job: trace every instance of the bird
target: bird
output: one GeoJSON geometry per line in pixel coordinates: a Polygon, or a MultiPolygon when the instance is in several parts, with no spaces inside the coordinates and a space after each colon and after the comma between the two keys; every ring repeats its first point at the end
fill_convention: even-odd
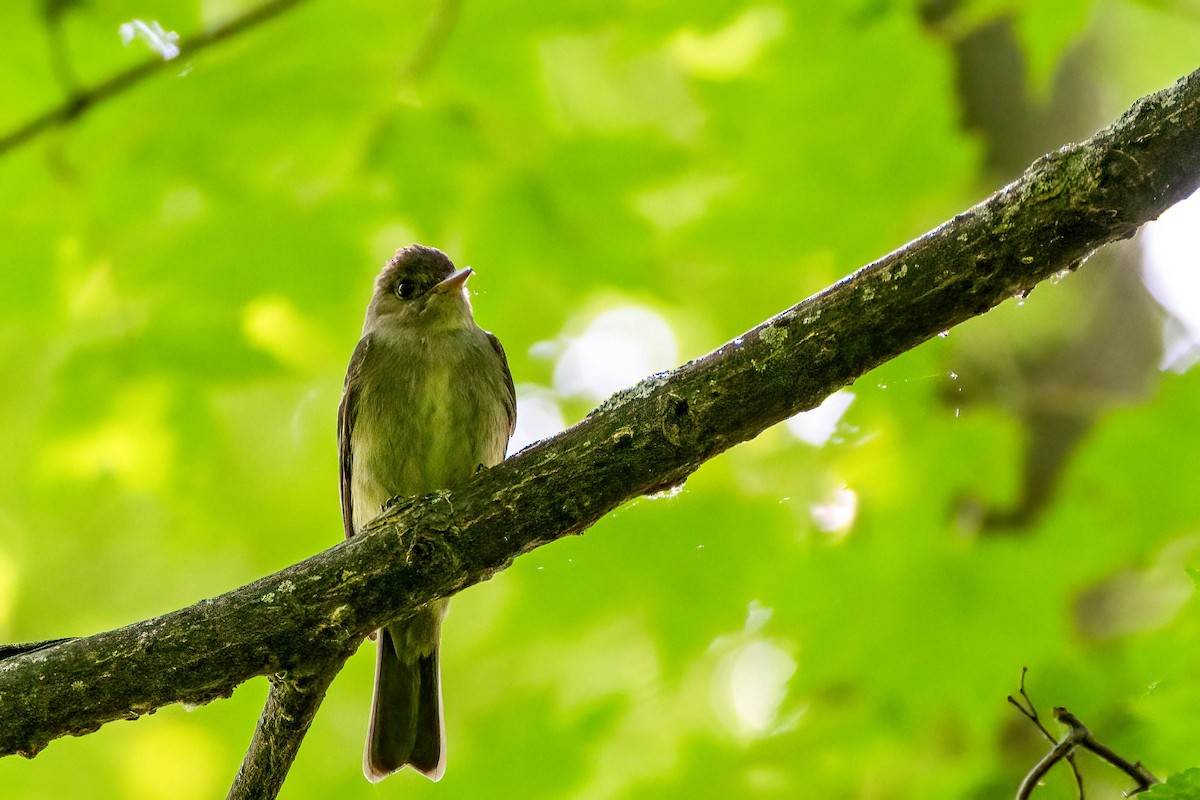
{"type": "MultiPolygon", "coordinates": [[[[392,500],[454,487],[503,460],[516,420],[515,388],[505,352],[497,337],[477,326],[465,284],[473,269],[456,269],[449,257],[435,248],[415,244],[399,249],[378,274],[365,316],[361,337],[350,359],[338,412],[341,507],[346,538],[357,536],[392,500]]],[[[365,777],[374,783],[407,765],[435,782],[444,775],[446,755],[439,656],[441,626],[449,600],[438,600],[378,630],[374,690],[363,763],[365,777]]]]}

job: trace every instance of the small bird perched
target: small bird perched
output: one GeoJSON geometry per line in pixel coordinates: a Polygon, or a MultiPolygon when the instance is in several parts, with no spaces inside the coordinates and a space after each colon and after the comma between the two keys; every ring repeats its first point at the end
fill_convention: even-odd
{"type": "MultiPolygon", "coordinates": [[[[515,390],[504,351],[497,338],[476,325],[465,287],[471,268],[458,270],[440,250],[413,244],[396,252],[377,277],[360,339],[348,367],[338,418],[341,501],[346,537],[355,536],[394,497],[417,495],[455,486],[502,460],[515,423],[515,390]]],[[[379,631],[374,693],[363,765],[365,776],[374,783],[407,764],[436,782],[445,770],[445,746],[439,666],[440,627],[449,602],[442,599],[379,631]]]]}

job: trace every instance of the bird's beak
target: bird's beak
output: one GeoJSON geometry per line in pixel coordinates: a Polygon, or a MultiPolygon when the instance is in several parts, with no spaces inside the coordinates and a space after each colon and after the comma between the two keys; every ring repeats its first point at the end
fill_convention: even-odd
{"type": "Polygon", "coordinates": [[[469,267],[455,271],[431,289],[436,293],[444,293],[457,291],[462,289],[473,270],[469,267]]]}

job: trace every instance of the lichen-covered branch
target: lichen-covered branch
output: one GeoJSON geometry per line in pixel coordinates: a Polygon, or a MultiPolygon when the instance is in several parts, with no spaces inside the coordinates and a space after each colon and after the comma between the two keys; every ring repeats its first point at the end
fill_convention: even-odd
{"type": "Polygon", "coordinates": [[[1138,102],[1115,123],[1082,144],[1068,146],[1035,162],[1020,179],[926,235],[695,361],[617,394],[573,428],[527,449],[455,490],[406,501],[369,526],[370,535],[355,537],[259,581],[161,617],[0,661],[0,754],[33,755],[58,736],[87,733],[112,720],[132,718],[172,702],[202,703],[226,695],[253,676],[281,673],[302,674],[313,665],[334,663],[365,636],[407,610],[487,579],[524,552],[587,527],[627,499],[678,484],[710,458],[807,408],[885,361],[1060,272],[1077,267],[1097,246],[1125,237],[1200,186],[1200,75],[1199,71],[1138,102]]]}
{"type": "Polygon", "coordinates": [[[267,700],[244,759],[227,795],[227,800],[259,800],[276,797],[281,787],[330,684],[342,667],[345,656],[328,663],[319,664],[301,675],[278,674],[270,676],[271,685],[267,700]]]}

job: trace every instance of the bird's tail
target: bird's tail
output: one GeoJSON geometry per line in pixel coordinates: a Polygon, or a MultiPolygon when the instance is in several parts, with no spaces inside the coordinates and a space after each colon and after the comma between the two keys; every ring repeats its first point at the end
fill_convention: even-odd
{"type": "Polygon", "coordinates": [[[374,691],[363,768],[368,781],[376,782],[407,765],[434,781],[441,779],[445,769],[445,739],[442,715],[438,638],[436,632],[430,647],[422,647],[415,651],[403,645],[407,637],[404,622],[397,626],[379,631],[374,691]]]}

